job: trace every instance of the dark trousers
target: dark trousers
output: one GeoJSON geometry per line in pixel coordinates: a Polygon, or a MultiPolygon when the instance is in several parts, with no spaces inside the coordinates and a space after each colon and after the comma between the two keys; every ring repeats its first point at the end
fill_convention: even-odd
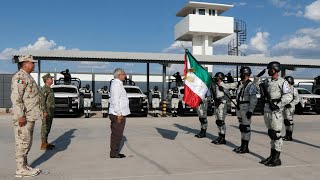
{"type": "Polygon", "coordinates": [[[117,116],[110,114],[109,117],[111,121],[110,127],[111,129],[110,147],[110,156],[115,156],[119,154],[120,150],[120,146],[123,135],[123,133],[125,126],[126,121],[126,117],[123,117],[123,119],[120,124],[119,122],[118,124],[117,116]]]}

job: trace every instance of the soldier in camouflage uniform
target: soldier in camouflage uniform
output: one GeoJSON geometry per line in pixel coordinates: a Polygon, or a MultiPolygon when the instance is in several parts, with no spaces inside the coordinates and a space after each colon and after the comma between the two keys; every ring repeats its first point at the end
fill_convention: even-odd
{"type": "Polygon", "coordinates": [[[174,89],[173,87],[171,91],[168,92],[171,94],[171,109],[172,115],[173,117],[177,117],[177,111],[179,103],[179,94],[178,87],[174,87],[174,89]]]}
{"type": "Polygon", "coordinates": [[[32,168],[28,165],[27,158],[28,152],[30,151],[33,139],[33,133],[34,129],[35,121],[42,119],[42,112],[40,104],[40,100],[41,96],[37,85],[35,81],[30,74],[33,70],[36,62],[31,55],[25,55],[19,57],[19,66],[20,70],[12,77],[11,88],[11,95],[13,118],[14,129],[15,135],[15,142],[16,170],[15,177],[29,177],[36,176],[40,174],[41,170],[32,168]]]}
{"type": "Polygon", "coordinates": [[[42,77],[45,84],[42,88],[41,91],[41,97],[42,95],[41,101],[41,105],[44,111],[43,112],[44,116],[42,120],[41,135],[42,142],[40,150],[52,150],[55,146],[55,145],[48,143],[47,139],[50,132],[54,115],[55,102],[54,93],[52,89],[51,90],[51,86],[53,83],[53,77],[48,73],[42,77]]]}
{"type": "Polygon", "coordinates": [[[225,144],[226,144],[225,136],[226,130],[225,120],[227,111],[227,101],[224,90],[226,87],[223,81],[225,79],[225,75],[221,72],[217,72],[214,79],[215,81],[215,85],[213,93],[214,102],[215,110],[216,124],[219,130],[219,137],[215,140],[214,140],[211,142],[218,145],[225,144]]]}
{"type": "Polygon", "coordinates": [[[206,94],[206,95],[205,99],[202,100],[197,108],[197,112],[201,126],[201,129],[199,133],[194,136],[198,138],[202,138],[206,137],[206,132],[208,125],[207,117],[208,103],[210,100],[210,98],[211,94],[209,89],[206,94]]]}
{"type": "Polygon", "coordinates": [[[286,76],[285,78],[288,82],[291,89],[292,95],[293,93],[293,98],[291,102],[289,104],[285,105],[283,113],[284,115],[284,122],[286,129],[286,134],[283,138],[284,141],[291,141],[293,140],[292,137],[294,123],[293,122],[293,118],[295,110],[295,106],[299,103],[299,95],[297,89],[293,87],[294,83],[294,78],[291,76],[286,76]]]}
{"type": "Polygon", "coordinates": [[[97,91],[97,92],[101,94],[102,96],[101,102],[102,110],[103,117],[107,117],[108,116],[109,106],[109,100],[110,96],[109,94],[108,87],[106,84],[105,86],[97,91]]]}
{"type": "Polygon", "coordinates": [[[236,113],[238,118],[239,124],[239,129],[241,133],[241,146],[238,146],[240,147],[234,149],[234,152],[242,154],[245,153],[249,153],[249,147],[248,149],[250,138],[251,140],[251,118],[254,111],[254,109],[257,103],[257,99],[256,95],[257,91],[256,86],[249,78],[252,73],[250,68],[248,67],[242,67],[240,70],[240,76],[241,80],[238,82],[225,84],[226,87],[230,89],[237,89],[237,106],[236,113]]]}
{"type": "Polygon", "coordinates": [[[161,97],[161,93],[158,89],[158,86],[155,86],[154,89],[150,90],[152,98],[152,105],[153,115],[154,117],[158,117],[158,114],[160,114],[160,107],[161,97]]]}
{"type": "Polygon", "coordinates": [[[283,108],[292,101],[292,93],[289,85],[287,81],[279,76],[279,72],[281,71],[281,66],[279,62],[274,61],[269,63],[267,67],[269,76],[272,78],[266,79],[259,83],[259,77],[262,76],[265,70],[262,71],[255,80],[256,83],[259,84],[262,96],[265,101],[264,114],[264,119],[266,126],[268,129],[268,134],[271,140],[270,145],[271,143],[271,149],[270,156],[264,160],[259,163],[272,167],[281,165],[280,155],[282,147],[283,141],[281,137],[281,132],[283,124],[283,108]]]}
{"type": "Polygon", "coordinates": [[[86,88],[80,88],[80,93],[81,91],[84,95],[84,108],[85,118],[89,118],[90,116],[91,109],[91,105],[93,101],[93,93],[90,89],[90,85],[88,84],[84,87],[86,88]]]}

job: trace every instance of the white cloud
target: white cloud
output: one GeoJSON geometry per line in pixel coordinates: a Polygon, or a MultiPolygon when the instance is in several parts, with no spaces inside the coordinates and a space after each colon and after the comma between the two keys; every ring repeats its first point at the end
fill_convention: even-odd
{"type": "Polygon", "coordinates": [[[284,40],[275,45],[272,49],[272,51],[274,55],[286,55],[298,57],[311,58],[315,58],[313,57],[319,58],[320,56],[319,45],[320,47],[320,28],[305,28],[298,30],[295,34],[284,40]]]}
{"type": "Polygon", "coordinates": [[[39,37],[37,41],[33,44],[29,44],[29,45],[21,47],[17,49],[11,48],[7,48],[3,50],[0,54],[0,59],[3,60],[7,60],[12,58],[10,57],[14,54],[26,52],[44,50],[66,50],[66,47],[64,46],[57,46],[57,44],[52,40],[47,40],[47,38],[45,37],[39,37]]]}
{"type": "Polygon", "coordinates": [[[240,2],[239,4],[240,6],[244,6],[248,3],[246,2],[240,2]]]}
{"type": "Polygon", "coordinates": [[[290,16],[303,17],[304,16],[304,12],[300,10],[296,12],[289,12],[287,11],[282,14],[285,16],[290,16]]]}
{"type": "Polygon", "coordinates": [[[250,39],[250,48],[252,48],[258,51],[259,52],[263,53],[267,53],[268,49],[268,39],[270,34],[267,32],[257,32],[257,34],[253,37],[250,39]]]}
{"type": "Polygon", "coordinates": [[[271,1],[273,5],[279,8],[283,8],[287,6],[289,4],[288,0],[273,0],[271,1]]]}
{"type": "Polygon", "coordinates": [[[307,6],[306,5],[305,12],[304,17],[305,17],[312,20],[319,21],[320,21],[320,0],[318,0],[316,1],[311,4],[307,6]]]}
{"type": "Polygon", "coordinates": [[[184,48],[183,47],[190,49],[192,46],[192,42],[182,41],[175,41],[174,43],[169,46],[169,47],[164,49],[162,52],[165,53],[182,53],[184,52],[184,48]]]}

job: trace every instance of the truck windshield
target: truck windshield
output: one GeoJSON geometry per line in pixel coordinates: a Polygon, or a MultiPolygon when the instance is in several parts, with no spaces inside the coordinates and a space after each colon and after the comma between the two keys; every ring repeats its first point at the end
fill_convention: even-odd
{"type": "Polygon", "coordinates": [[[126,92],[129,93],[136,93],[141,94],[143,93],[139,90],[141,89],[133,88],[129,88],[125,87],[126,92]]]}
{"type": "Polygon", "coordinates": [[[298,94],[310,94],[312,93],[304,89],[298,89],[298,94]]]}
{"type": "Polygon", "coordinates": [[[55,87],[57,88],[52,88],[55,93],[63,92],[66,93],[77,93],[77,90],[75,88],[61,87],[55,87]]]}

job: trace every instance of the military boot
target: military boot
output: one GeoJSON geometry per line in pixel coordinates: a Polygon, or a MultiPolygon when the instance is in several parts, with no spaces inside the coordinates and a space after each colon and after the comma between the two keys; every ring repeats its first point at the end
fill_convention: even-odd
{"type": "Polygon", "coordinates": [[[223,144],[226,144],[225,135],[226,134],[220,134],[221,136],[220,140],[214,144],[220,145],[223,144]]]}
{"type": "Polygon", "coordinates": [[[284,141],[292,141],[293,140],[292,136],[292,132],[287,130],[286,129],[286,134],[283,138],[284,141]]]}
{"type": "Polygon", "coordinates": [[[269,157],[265,159],[260,161],[260,162],[258,163],[263,164],[269,163],[269,162],[272,158],[274,155],[276,150],[271,148],[270,155],[269,157]]]}
{"type": "Polygon", "coordinates": [[[26,166],[20,166],[22,167],[18,167],[16,170],[15,177],[21,178],[22,177],[33,177],[39,175],[41,172],[41,170],[31,169],[33,170],[28,170],[26,166]]]}
{"type": "Polygon", "coordinates": [[[275,149],[274,154],[273,156],[269,162],[265,163],[266,166],[272,167],[279,166],[281,165],[280,154],[282,152],[278,151],[276,151],[275,149]]]}
{"type": "Polygon", "coordinates": [[[240,150],[235,152],[241,154],[248,153],[249,153],[248,143],[250,142],[246,140],[242,140],[241,148],[239,149],[240,150]]]}
{"type": "Polygon", "coordinates": [[[44,150],[48,149],[47,148],[47,143],[46,139],[42,139],[41,148],[39,149],[44,150]]]}
{"type": "Polygon", "coordinates": [[[216,144],[219,140],[220,142],[221,137],[221,133],[219,133],[219,137],[215,140],[214,140],[210,143],[212,143],[216,144]]]}
{"type": "Polygon", "coordinates": [[[237,147],[238,148],[233,149],[233,151],[238,153],[239,152],[242,147],[243,149],[243,144],[244,146],[243,141],[241,138],[241,146],[237,147]]]}
{"type": "Polygon", "coordinates": [[[198,138],[202,138],[206,137],[206,129],[202,129],[201,127],[201,130],[199,134],[198,134],[194,136],[198,138]]]}
{"type": "Polygon", "coordinates": [[[47,148],[46,146],[47,150],[52,150],[55,146],[55,145],[47,142],[47,138],[46,140],[47,148]]]}
{"type": "Polygon", "coordinates": [[[28,164],[27,157],[24,157],[24,163],[27,170],[33,170],[41,172],[41,170],[37,168],[33,168],[28,164]]]}

